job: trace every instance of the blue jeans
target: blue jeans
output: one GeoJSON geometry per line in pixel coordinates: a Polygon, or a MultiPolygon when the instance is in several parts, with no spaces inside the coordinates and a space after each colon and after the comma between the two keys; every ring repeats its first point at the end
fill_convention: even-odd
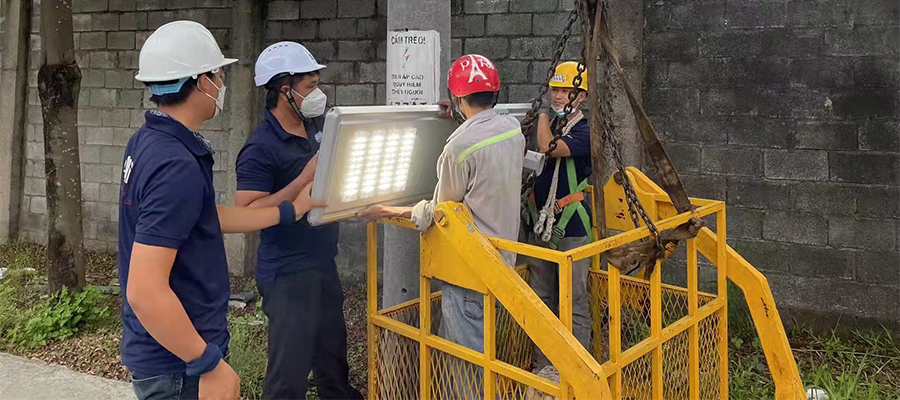
{"type": "MultiPolygon", "coordinates": [[[[484,352],[484,323],[483,294],[450,284],[444,283],[442,289],[442,317],[439,334],[444,338],[478,352],[484,352]]],[[[448,356],[446,370],[449,376],[444,389],[445,396],[457,399],[482,398],[483,373],[480,368],[474,368],[474,376],[465,376],[472,372],[465,361],[448,356]]]]}
{"type": "Polygon", "coordinates": [[[132,375],[132,383],[135,394],[139,400],[166,400],[197,399],[199,396],[199,377],[188,377],[183,374],[165,374],[167,375],[148,376],[132,375]]]}
{"type": "MultiPolygon", "coordinates": [[[[591,264],[591,257],[574,262],[572,274],[572,298],[573,334],[586,350],[590,352],[591,334],[590,297],[588,291],[588,281],[591,264]]],[[[559,265],[555,263],[520,255],[520,262],[528,263],[530,270],[529,283],[534,291],[551,311],[558,315],[559,305],[559,265]]],[[[586,236],[581,237],[563,237],[557,245],[557,251],[568,251],[589,244],[590,240],[586,236]]],[[[551,364],[544,353],[535,344],[534,349],[534,367],[538,369],[551,364]]],[[[528,243],[547,248],[547,243],[540,242],[533,233],[529,235],[528,243]]]]}

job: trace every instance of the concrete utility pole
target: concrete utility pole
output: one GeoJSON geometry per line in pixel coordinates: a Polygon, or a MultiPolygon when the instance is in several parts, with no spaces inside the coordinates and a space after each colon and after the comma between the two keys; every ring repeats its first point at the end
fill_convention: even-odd
{"type": "Polygon", "coordinates": [[[23,158],[25,142],[24,124],[27,105],[28,69],[29,43],[32,2],[24,0],[0,0],[0,73],[0,240],[17,236],[20,204],[23,178],[23,158]]]}
{"type": "MultiPolygon", "coordinates": [[[[260,2],[252,0],[238,0],[233,3],[232,12],[233,27],[231,31],[231,53],[227,56],[239,59],[238,63],[229,67],[228,72],[229,99],[228,108],[229,112],[228,135],[228,158],[227,162],[228,176],[228,190],[226,198],[229,204],[233,204],[237,181],[236,170],[236,159],[248,136],[261,120],[261,110],[264,103],[264,92],[254,86],[254,70],[255,60],[264,47],[266,6],[268,2],[260,2]]],[[[259,232],[245,234],[225,234],[227,260],[230,273],[234,275],[254,276],[259,240],[259,232]]]]}
{"type": "MultiPolygon", "coordinates": [[[[419,293],[418,277],[419,269],[419,232],[384,224],[384,247],[383,306],[388,307],[418,297],[419,293]]],[[[450,62],[451,33],[450,18],[451,13],[450,2],[445,0],[387,0],[387,32],[401,29],[420,30],[436,30],[440,35],[441,56],[440,60],[442,73],[448,70],[450,62]]],[[[446,93],[446,80],[440,78],[440,96],[446,93]]]]}

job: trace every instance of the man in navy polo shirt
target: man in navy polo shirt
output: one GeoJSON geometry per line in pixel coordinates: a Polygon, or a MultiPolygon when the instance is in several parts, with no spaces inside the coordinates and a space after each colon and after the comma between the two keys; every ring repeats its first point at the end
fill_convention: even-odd
{"type": "MultiPolygon", "coordinates": [[[[269,319],[268,362],[263,397],[277,399],[305,399],[308,386],[307,377],[312,370],[319,399],[361,399],[360,393],[349,384],[345,322],[343,318],[343,294],[335,263],[339,230],[337,223],[312,228],[305,218],[291,225],[271,227],[262,231],[258,255],[257,284],[263,299],[263,309],[269,319]]],[[[312,181],[322,134],[326,97],[318,87],[319,73],[325,66],[318,64],[306,48],[295,42],[280,42],[270,46],[262,52],[256,64],[255,84],[267,88],[265,119],[248,139],[237,159],[237,180],[236,205],[252,208],[268,207],[297,196],[298,192],[312,181]]]]}
{"type": "Polygon", "coordinates": [[[223,67],[238,60],[224,58],[215,40],[208,30],[196,22],[176,21],[160,27],[148,39],[140,52],[138,80],[147,83],[158,108],[147,112],[145,124],[133,135],[126,147],[120,194],[118,268],[125,299],[122,312],[123,334],[121,349],[123,362],[132,373],[134,390],[139,399],[238,399],[240,379],[226,362],[229,338],[226,319],[227,304],[230,293],[223,237],[223,233],[250,232],[278,224],[292,224],[312,206],[322,204],[310,201],[308,186],[297,196],[276,206],[256,209],[216,206],[212,176],[213,152],[208,142],[197,132],[202,123],[218,115],[224,103],[225,85],[223,67]]]}

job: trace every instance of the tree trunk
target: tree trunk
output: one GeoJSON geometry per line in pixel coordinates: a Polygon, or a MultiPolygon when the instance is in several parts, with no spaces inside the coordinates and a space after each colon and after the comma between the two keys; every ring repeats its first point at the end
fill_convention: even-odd
{"type": "Polygon", "coordinates": [[[55,291],[64,286],[77,291],[82,289],[85,279],[83,238],[79,144],[77,128],[78,99],[80,90],[81,73],[75,59],[71,1],[63,0],[42,0],[41,5],[41,66],[38,73],[38,88],[42,106],[48,221],[49,219],[46,263],[50,291],[55,291]]]}

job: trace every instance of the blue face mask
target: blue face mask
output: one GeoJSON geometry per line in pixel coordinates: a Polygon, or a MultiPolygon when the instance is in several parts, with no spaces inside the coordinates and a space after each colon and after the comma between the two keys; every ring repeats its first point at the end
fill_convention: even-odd
{"type": "Polygon", "coordinates": [[[563,117],[565,113],[564,108],[561,110],[556,109],[556,108],[551,106],[551,107],[556,114],[560,117],[563,117]]]}

